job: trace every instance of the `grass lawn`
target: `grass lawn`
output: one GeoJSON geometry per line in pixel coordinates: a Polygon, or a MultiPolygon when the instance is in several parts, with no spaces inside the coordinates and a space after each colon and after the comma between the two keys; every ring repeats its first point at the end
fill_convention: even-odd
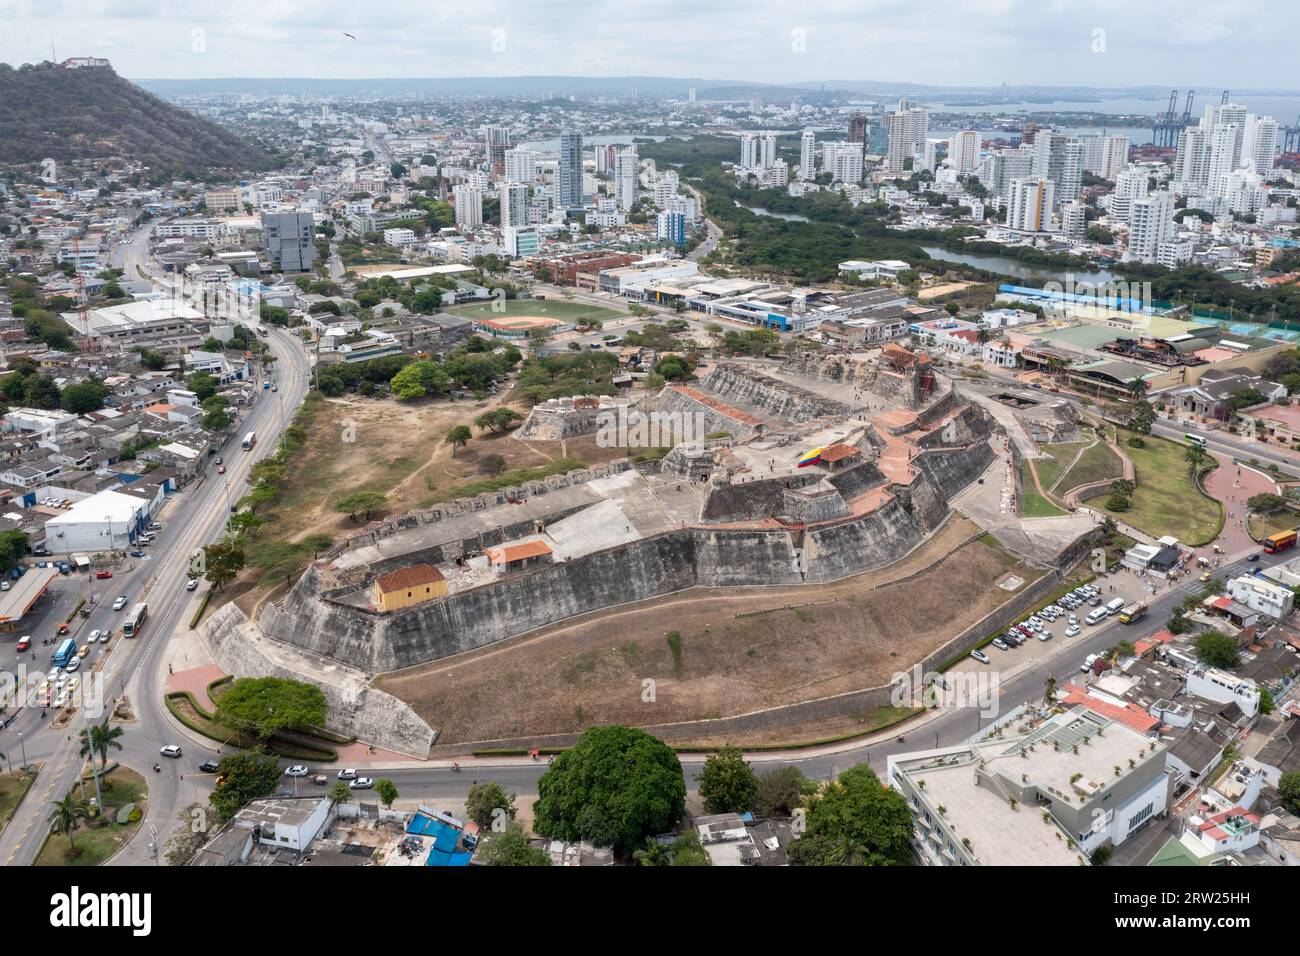
{"type": "Polygon", "coordinates": [[[572,301],[548,297],[544,300],[532,299],[512,299],[455,306],[444,310],[449,313],[473,319],[497,319],[518,316],[539,316],[567,321],[585,318],[604,320],[625,315],[626,313],[580,301],[572,301]]]}
{"type": "MultiPolygon", "coordinates": [[[[1220,503],[1201,494],[1193,484],[1189,466],[1184,456],[1185,445],[1146,435],[1144,448],[1134,448],[1125,444],[1125,451],[1134,461],[1137,489],[1126,512],[1115,513],[1116,517],[1156,537],[1172,535],[1187,546],[1199,546],[1212,540],[1221,528],[1222,508],[1220,503]]],[[[1104,492],[1090,500],[1103,507],[1108,494],[1104,492]]],[[[1120,431],[1120,442],[1127,442],[1128,432],[1120,431]]]]}
{"type": "Polygon", "coordinates": [[[1037,517],[1058,516],[1066,513],[1057,507],[1039,493],[1034,483],[1033,476],[1027,460],[1022,461],[1020,513],[1024,517],[1037,517]]]}
{"type": "MultiPolygon", "coordinates": [[[[72,846],[66,833],[50,834],[33,864],[39,866],[96,866],[102,864],[124,846],[140,825],[140,820],[126,824],[83,819],[73,834],[72,846]]],[[[144,777],[132,770],[119,766],[101,781],[105,810],[102,820],[113,821],[119,809],[132,803],[143,811],[148,795],[148,786],[144,777]]],[[[84,783],[88,800],[94,796],[93,782],[88,780],[84,783]]],[[[79,786],[74,783],[73,792],[79,792],[79,786]]]]}
{"type": "Polygon", "coordinates": [[[1123,474],[1123,466],[1117,455],[1104,442],[1100,441],[1095,445],[1086,451],[1069,471],[1058,487],[1062,493],[1079,486],[1102,480],[1122,478],[1123,474]]]}
{"type": "Polygon", "coordinates": [[[1049,457],[1035,459],[1035,465],[1043,488],[1049,491],[1066,466],[1070,464],[1081,449],[1087,446],[1087,442],[1073,442],[1069,443],[1049,444],[1040,445],[1040,451],[1049,457]]]}
{"type": "Polygon", "coordinates": [[[25,794],[30,788],[36,776],[19,770],[0,774],[0,833],[4,829],[25,794]]]}
{"type": "Polygon", "coordinates": [[[1249,519],[1251,535],[1258,539],[1280,532],[1291,530],[1300,526],[1300,516],[1288,509],[1274,514],[1262,516],[1253,513],[1249,519]]]}

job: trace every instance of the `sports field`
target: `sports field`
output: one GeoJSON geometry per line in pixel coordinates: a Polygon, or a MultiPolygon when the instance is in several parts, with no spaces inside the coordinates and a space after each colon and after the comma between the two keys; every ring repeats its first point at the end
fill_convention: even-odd
{"type": "Polygon", "coordinates": [[[448,308],[446,312],[478,320],[488,320],[503,323],[511,319],[552,319],[567,324],[585,318],[604,320],[620,316],[625,314],[608,308],[576,301],[546,299],[511,299],[487,301],[448,308]]]}

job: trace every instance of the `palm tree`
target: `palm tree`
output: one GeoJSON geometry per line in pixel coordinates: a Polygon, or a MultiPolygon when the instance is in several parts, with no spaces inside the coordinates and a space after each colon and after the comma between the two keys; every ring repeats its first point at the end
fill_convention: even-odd
{"type": "Polygon", "coordinates": [[[93,770],[93,757],[97,754],[100,758],[100,771],[106,768],[108,751],[110,747],[121,751],[124,747],[118,740],[123,734],[123,728],[119,726],[111,727],[104,724],[95,724],[80,732],[81,743],[80,756],[84,757],[91,756],[93,770]]]}
{"type": "Polygon", "coordinates": [[[1193,468],[1199,467],[1206,457],[1206,452],[1204,448],[1198,444],[1189,444],[1185,450],[1185,458],[1193,468]]]}
{"type": "Polygon", "coordinates": [[[77,851],[74,835],[79,820],[89,814],[89,806],[85,801],[78,798],[71,790],[61,801],[51,801],[54,808],[48,820],[51,826],[51,832],[57,833],[62,832],[68,835],[71,849],[74,855],[77,851]]]}
{"type": "Polygon", "coordinates": [[[1044,705],[1049,707],[1053,704],[1055,700],[1057,683],[1055,678],[1049,675],[1045,682],[1044,705]]]}
{"type": "Polygon", "coordinates": [[[1128,384],[1129,393],[1134,401],[1141,401],[1147,393],[1148,389],[1146,381],[1140,377],[1134,377],[1128,384]]]}

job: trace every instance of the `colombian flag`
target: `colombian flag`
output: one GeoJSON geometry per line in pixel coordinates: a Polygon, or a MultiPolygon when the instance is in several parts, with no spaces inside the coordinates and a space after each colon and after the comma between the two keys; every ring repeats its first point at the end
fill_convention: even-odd
{"type": "Polygon", "coordinates": [[[803,454],[798,458],[797,467],[802,468],[819,462],[824,448],[818,447],[803,454]]]}

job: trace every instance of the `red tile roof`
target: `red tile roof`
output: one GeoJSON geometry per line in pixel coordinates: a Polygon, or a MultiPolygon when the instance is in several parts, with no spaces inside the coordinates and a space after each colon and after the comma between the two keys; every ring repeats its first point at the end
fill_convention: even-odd
{"type": "Polygon", "coordinates": [[[429,584],[444,580],[444,575],[436,568],[428,564],[418,564],[399,569],[377,578],[376,584],[381,592],[387,593],[429,584]]]}
{"type": "Polygon", "coordinates": [[[492,562],[507,563],[553,553],[551,547],[542,541],[532,541],[517,545],[512,545],[499,548],[491,548],[486,551],[492,562]]]}

